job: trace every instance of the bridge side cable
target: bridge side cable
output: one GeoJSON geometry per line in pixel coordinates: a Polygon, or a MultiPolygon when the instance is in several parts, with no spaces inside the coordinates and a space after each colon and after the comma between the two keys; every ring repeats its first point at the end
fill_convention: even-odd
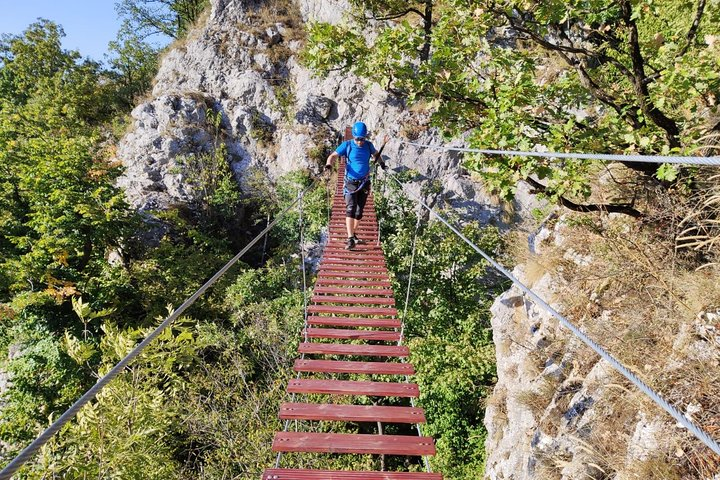
{"type": "Polygon", "coordinates": [[[627,162],[690,165],[697,165],[720,166],[720,156],[703,157],[701,156],[670,156],[648,155],[627,155],[605,154],[572,153],[552,152],[539,152],[504,150],[482,149],[436,145],[422,144],[414,142],[400,141],[401,144],[410,145],[415,147],[447,151],[454,151],[472,153],[480,153],[488,155],[497,155],[530,157],[551,158],[580,159],[608,161],[627,162]]]}

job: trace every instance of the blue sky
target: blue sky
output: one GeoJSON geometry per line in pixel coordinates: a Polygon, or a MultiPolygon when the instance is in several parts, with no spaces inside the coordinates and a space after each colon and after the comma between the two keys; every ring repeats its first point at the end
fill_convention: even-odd
{"type": "Polygon", "coordinates": [[[24,30],[40,16],[61,25],[65,32],[66,36],[63,40],[63,48],[78,50],[83,57],[90,57],[95,60],[102,61],[107,50],[108,42],[114,40],[121,23],[115,11],[115,0],[0,0],[0,33],[20,34],[24,30]]]}

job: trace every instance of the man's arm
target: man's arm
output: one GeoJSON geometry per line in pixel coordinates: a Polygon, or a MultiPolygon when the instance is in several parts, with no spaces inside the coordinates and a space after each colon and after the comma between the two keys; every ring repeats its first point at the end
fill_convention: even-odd
{"type": "Polygon", "coordinates": [[[374,161],[384,169],[387,167],[381,157],[382,152],[385,146],[389,139],[389,136],[386,134],[383,139],[383,143],[378,151],[374,154],[374,161]]]}
{"type": "Polygon", "coordinates": [[[329,169],[332,168],[332,163],[339,158],[339,154],[335,151],[333,151],[328,157],[326,161],[325,168],[325,169],[329,169]]]}

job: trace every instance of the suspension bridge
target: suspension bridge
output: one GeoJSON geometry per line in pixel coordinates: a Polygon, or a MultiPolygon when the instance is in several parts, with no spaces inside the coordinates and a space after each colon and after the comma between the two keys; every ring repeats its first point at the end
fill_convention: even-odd
{"type": "MultiPolygon", "coordinates": [[[[322,257],[312,298],[305,309],[302,339],[293,368],[297,375],[287,385],[289,401],[279,406],[279,417],[283,421],[284,429],[275,433],[271,449],[277,453],[275,465],[262,473],[262,480],[439,480],[443,475],[431,471],[429,459],[436,452],[433,438],[422,435],[425,412],[414,403],[420,394],[418,386],[410,381],[415,369],[407,360],[411,352],[403,343],[404,328],[398,313],[382,249],[372,195],[368,199],[366,214],[357,233],[364,242],[353,250],[345,250],[345,209],[343,195],[344,164],[340,163],[329,225],[329,240],[322,257]],[[413,472],[363,471],[338,471],[290,468],[282,468],[283,455],[339,454],[365,454],[408,458],[403,464],[413,466],[413,472]],[[323,433],[312,427],[314,422],[334,422],[345,426],[342,433],[323,433]],[[384,434],[387,425],[393,425],[394,434],[384,434]],[[309,398],[323,398],[322,403],[309,402],[309,398]],[[364,403],[369,398],[373,400],[372,405],[364,403]]],[[[171,314],[151,333],[7,465],[0,472],[0,480],[8,480],[110,382],[275,226],[285,214],[302,202],[304,195],[315,186],[314,181],[254,239],[171,314]]],[[[463,235],[459,230],[420,199],[407,194],[463,240],[540,307],[548,312],[715,453],[720,455],[720,444],[689,418],[640,380],[637,376],[463,235]]],[[[404,143],[418,147],[492,154],[557,157],[570,156],[592,160],[615,161],[617,156],[582,154],[563,154],[482,150],[404,143]]],[[[720,157],[633,157],[633,161],[645,161],[720,166],[720,157]]],[[[388,176],[402,188],[401,182],[393,175],[388,176]]]]}
{"type": "Polygon", "coordinates": [[[387,455],[421,457],[435,454],[434,439],[422,435],[421,424],[426,421],[423,409],[416,407],[414,401],[419,395],[418,385],[410,382],[409,377],[414,374],[413,364],[405,362],[410,352],[403,344],[403,328],[398,316],[388,271],[379,240],[379,231],[372,194],[368,199],[366,214],[355,233],[363,242],[351,250],[345,249],[345,206],[343,194],[344,163],[340,162],[329,228],[329,240],[321,259],[313,296],[307,310],[302,342],[297,350],[300,355],[293,366],[298,375],[288,385],[291,401],[280,406],[279,418],[285,421],[285,430],[276,433],[271,448],[278,453],[276,468],[265,470],[262,480],[440,480],[442,475],[430,473],[429,462],[425,462],[426,473],[367,471],[359,472],[277,468],[284,452],[387,455]],[[340,422],[374,426],[375,433],[320,433],[308,431],[287,431],[291,420],[340,422]],[[296,395],[318,394],[356,400],[372,398],[374,405],[359,405],[353,403],[297,403],[296,395]],[[415,429],[404,435],[383,435],[383,426],[387,424],[415,425],[415,429]],[[346,380],[348,376],[388,376],[392,381],[346,380]],[[391,397],[405,400],[408,406],[380,405],[391,397]]]}

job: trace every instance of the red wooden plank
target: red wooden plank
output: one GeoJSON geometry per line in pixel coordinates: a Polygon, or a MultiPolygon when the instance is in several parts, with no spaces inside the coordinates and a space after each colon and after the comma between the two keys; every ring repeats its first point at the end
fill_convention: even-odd
{"type": "Polygon", "coordinates": [[[346,250],[344,244],[340,242],[333,242],[335,243],[326,245],[323,251],[327,254],[331,254],[358,255],[384,255],[382,248],[374,243],[361,244],[357,245],[355,250],[346,250]]]}
{"type": "Polygon", "coordinates": [[[385,362],[334,361],[332,360],[304,360],[296,359],[293,370],[303,372],[338,373],[373,374],[396,375],[414,375],[414,368],[412,364],[405,363],[385,362]]]}
{"type": "MultiPolygon", "coordinates": [[[[355,230],[356,233],[364,234],[368,236],[372,234],[377,234],[378,228],[376,225],[374,226],[367,225],[369,226],[358,226],[355,230]]],[[[347,234],[347,229],[343,226],[344,227],[338,226],[331,226],[329,229],[331,233],[347,234]]]]}
{"type": "MultiPolygon", "coordinates": [[[[339,241],[331,241],[325,245],[324,251],[331,250],[339,251],[345,248],[339,241]]],[[[382,252],[381,247],[375,243],[368,242],[367,244],[361,244],[357,247],[367,248],[369,251],[376,252],[382,252]]]]}
{"type": "Polygon", "coordinates": [[[400,340],[400,333],[394,331],[372,330],[341,329],[319,328],[307,328],[303,333],[309,338],[344,339],[370,340],[383,341],[389,341],[396,342],[400,340]]]}
{"type": "Polygon", "coordinates": [[[332,260],[336,259],[349,260],[385,260],[384,255],[380,252],[370,252],[358,249],[363,247],[362,246],[356,246],[356,250],[345,250],[343,246],[343,251],[331,252],[325,252],[322,260],[332,260]]]}
{"type": "Polygon", "coordinates": [[[335,326],[358,327],[391,328],[401,328],[401,321],[397,319],[381,319],[373,318],[351,317],[340,317],[330,316],[326,317],[320,316],[308,316],[308,325],[322,325],[335,326]]]}
{"type": "Polygon", "coordinates": [[[356,297],[332,295],[333,296],[315,295],[310,299],[314,303],[322,303],[345,304],[376,305],[390,305],[394,306],[395,302],[394,298],[388,297],[356,297]]]}
{"type": "Polygon", "coordinates": [[[320,263],[320,267],[349,267],[353,268],[357,266],[366,267],[380,267],[387,268],[384,259],[363,257],[347,257],[341,258],[337,257],[327,257],[322,259],[320,263]]]}
{"type": "MultiPolygon", "coordinates": [[[[337,228],[346,228],[346,223],[345,210],[344,208],[337,211],[337,216],[333,215],[331,218],[330,226],[337,228]]],[[[365,215],[357,227],[378,227],[378,220],[376,215],[369,216],[365,215]]]]}
{"type": "Polygon", "coordinates": [[[442,474],[433,473],[395,472],[365,471],[340,471],[318,470],[290,469],[266,469],[261,480],[443,480],[442,474]]]}
{"type": "Polygon", "coordinates": [[[379,252],[366,252],[358,250],[345,250],[344,247],[342,252],[338,251],[334,252],[325,252],[323,255],[323,261],[328,261],[343,260],[348,261],[352,260],[379,261],[385,261],[385,256],[379,252]]]}
{"type": "Polygon", "coordinates": [[[325,256],[320,263],[321,266],[340,265],[352,265],[350,266],[358,265],[367,266],[386,267],[385,259],[375,258],[367,258],[359,257],[341,258],[329,256],[325,256]]]}
{"type": "Polygon", "coordinates": [[[320,313],[335,314],[376,316],[389,317],[397,315],[397,309],[393,308],[375,307],[334,306],[333,305],[312,305],[308,306],[308,313],[320,313]]]}
{"type": "Polygon", "coordinates": [[[325,380],[313,379],[294,379],[289,382],[287,390],[290,393],[309,393],[343,395],[358,395],[392,397],[410,397],[417,398],[419,395],[419,388],[417,384],[413,383],[380,382],[360,381],[325,380]]]}
{"type": "Polygon", "coordinates": [[[402,435],[345,434],[298,432],[277,432],[273,441],[272,448],[274,452],[309,452],[401,455],[413,456],[434,455],[436,452],[433,439],[429,437],[421,437],[402,435]]]}
{"type": "Polygon", "coordinates": [[[407,346],[400,346],[353,344],[319,343],[312,342],[298,344],[298,349],[299,353],[312,354],[341,355],[376,356],[395,357],[405,357],[409,356],[409,350],[407,346]]]}
{"type": "Polygon", "coordinates": [[[321,265],[319,270],[322,272],[368,272],[387,273],[387,267],[380,267],[368,266],[360,264],[355,264],[357,265],[347,266],[321,265]]]}
{"type": "Polygon", "coordinates": [[[343,243],[341,248],[334,246],[324,250],[323,255],[323,259],[341,258],[342,259],[352,259],[356,258],[384,260],[384,253],[381,251],[369,249],[376,246],[375,240],[374,236],[372,239],[366,239],[366,243],[356,243],[357,250],[346,250],[343,243]],[[365,250],[360,250],[362,248],[365,250]]]}
{"type": "MultiPolygon", "coordinates": [[[[373,229],[377,230],[379,228],[379,224],[376,217],[367,217],[362,220],[356,229],[356,231],[359,229],[373,229]]],[[[346,219],[343,212],[342,216],[331,218],[331,222],[329,225],[329,229],[346,229],[346,219]]]]}
{"type": "Polygon", "coordinates": [[[355,272],[349,272],[351,271],[344,272],[328,271],[320,269],[318,276],[321,278],[351,278],[370,279],[389,280],[389,276],[388,273],[355,272]]]}
{"type": "Polygon", "coordinates": [[[373,281],[357,280],[348,280],[329,278],[318,278],[316,281],[316,285],[320,285],[324,286],[329,285],[336,285],[365,287],[388,287],[392,285],[389,280],[377,280],[373,281]]]}
{"type": "MultiPolygon", "coordinates": [[[[362,237],[376,236],[378,231],[378,225],[360,225],[355,229],[355,233],[362,237]]],[[[333,234],[347,234],[347,230],[345,226],[341,226],[330,226],[329,231],[333,234]]]]}
{"type": "Polygon", "coordinates": [[[283,420],[305,420],[328,421],[363,422],[402,423],[414,424],[426,422],[423,409],[411,407],[381,406],[351,405],[298,403],[283,403],[280,407],[279,418],[283,420]]]}
{"type": "Polygon", "coordinates": [[[316,294],[335,294],[358,295],[385,296],[393,296],[393,289],[367,288],[353,288],[331,287],[316,286],[312,291],[316,294]]]}

